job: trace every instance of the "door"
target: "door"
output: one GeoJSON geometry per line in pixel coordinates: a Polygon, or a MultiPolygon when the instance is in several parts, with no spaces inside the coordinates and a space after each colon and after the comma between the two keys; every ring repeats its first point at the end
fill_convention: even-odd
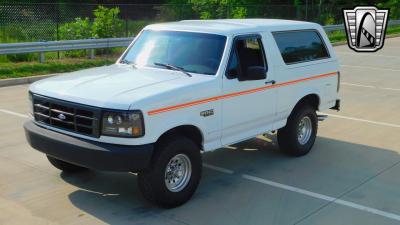
{"type": "Polygon", "coordinates": [[[222,144],[226,145],[250,138],[254,136],[265,132],[271,129],[273,125],[276,105],[276,89],[271,87],[274,84],[272,72],[268,72],[268,65],[261,35],[256,34],[236,37],[233,41],[230,57],[223,82],[222,121],[222,144]],[[263,71],[263,76],[256,76],[261,71],[263,71]]]}

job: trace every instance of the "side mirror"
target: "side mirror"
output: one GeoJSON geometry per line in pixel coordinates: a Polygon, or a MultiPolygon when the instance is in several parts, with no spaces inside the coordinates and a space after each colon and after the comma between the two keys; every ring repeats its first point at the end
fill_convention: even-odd
{"type": "Polygon", "coordinates": [[[266,79],[266,72],[267,72],[265,68],[260,66],[251,66],[247,68],[245,78],[244,76],[242,80],[259,80],[266,79]]]}

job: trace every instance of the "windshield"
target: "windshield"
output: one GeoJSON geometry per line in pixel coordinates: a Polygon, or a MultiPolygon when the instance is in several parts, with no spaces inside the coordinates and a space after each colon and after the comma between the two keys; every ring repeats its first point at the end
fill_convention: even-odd
{"type": "Polygon", "coordinates": [[[123,61],[131,63],[140,66],[144,66],[161,67],[154,64],[168,64],[183,69],[184,71],[202,74],[215,75],[218,69],[222,56],[226,41],[226,37],[219,35],[188,32],[168,31],[160,31],[144,30],[125,55],[123,61]]]}

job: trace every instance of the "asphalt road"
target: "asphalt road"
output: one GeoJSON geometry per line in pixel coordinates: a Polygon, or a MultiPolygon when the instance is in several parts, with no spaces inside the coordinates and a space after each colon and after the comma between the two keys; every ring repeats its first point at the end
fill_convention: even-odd
{"type": "Polygon", "coordinates": [[[297,158],[288,157],[279,151],[274,136],[257,138],[203,155],[205,166],[203,177],[198,190],[192,200],[178,208],[167,210],[155,208],[144,200],[138,191],[136,175],[128,173],[110,173],[90,171],[77,175],[69,175],[61,173],[49,164],[44,155],[31,149],[25,139],[22,127],[28,110],[27,85],[0,88],[0,224],[168,224],[213,225],[300,224],[304,225],[321,224],[355,224],[370,225],[400,224],[400,43],[400,38],[387,39],[384,48],[376,53],[355,53],[346,46],[334,47],[341,61],[342,80],[341,91],[342,101],[342,112],[326,111],[331,116],[325,121],[320,123],[318,137],[311,153],[305,157],[297,158]]]}

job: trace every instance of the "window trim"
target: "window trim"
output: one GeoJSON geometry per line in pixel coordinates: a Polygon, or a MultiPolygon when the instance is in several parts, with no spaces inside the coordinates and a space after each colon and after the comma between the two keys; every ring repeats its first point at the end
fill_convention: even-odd
{"type": "Polygon", "coordinates": [[[299,29],[295,30],[289,30],[275,31],[271,32],[272,35],[274,39],[276,45],[283,61],[286,65],[291,65],[309,62],[323,60],[332,58],[331,54],[328,48],[324,39],[320,33],[317,29],[299,29]],[[320,39],[327,53],[327,57],[324,57],[316,59],[305,60],[288,63],[286,63],[283,57],[282,53],[279,48],[277,41],[274,35],[276,33],[284,33],[299,32],[303,32],[305,31],[311,31],[316,33],[320,39]]]}
{"type": "MultiPolygon", "coordinates": [[[[230,64],[232,59],[233,54],[236,54],[238,61],[239,62],[239,57],[238,57],[235,45],[238,40],[242,40],[248,38],[254,37],[258,39],[259,45],[261,46],[261,50],[262,52],[264,65],[266,69],[267,72],[268,70],[268,62],[266,54],[264,49],[264,45],[262,41],[262,35],[258,33],[254,33],[250,34],[246,34],[236,35],[233,39],[231,45],[231,47],[227,64],[225,70],[225,77],[229,80],[238,79],[238,77],[231,77],[228,75],[229,67],[230,64]]],[[[242,72],[240,66],[241,68],[240,63],[238,63],[239,70],[242,72]]]]}

